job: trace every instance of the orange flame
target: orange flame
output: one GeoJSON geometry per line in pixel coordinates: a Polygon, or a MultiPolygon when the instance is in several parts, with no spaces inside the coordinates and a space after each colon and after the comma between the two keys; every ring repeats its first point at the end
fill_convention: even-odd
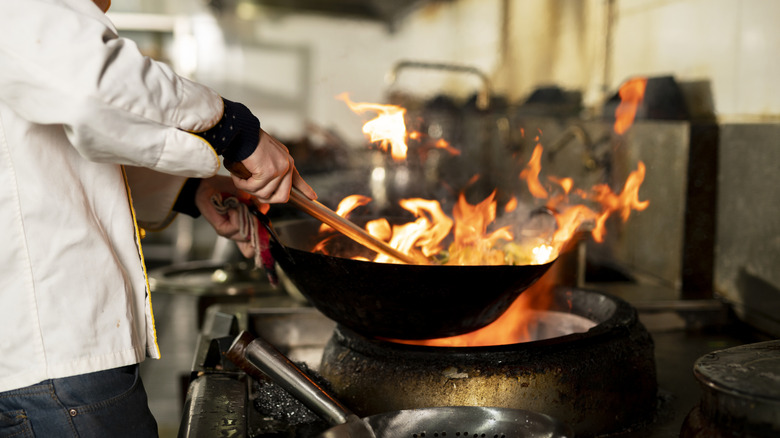
{"type": "Polygon", "coordinates": [[[394,105],[386,105],[370,103],[356,103],[351,101],[347,93],[343,93],[336,97],[345,102],[353,112],[360,113],[368,111],[373,111],[377,113],[377,117],[364,124],[362,131],[368,135],[372,143],[378,142],[382,150],[387,151],[389,146],[392,158],[397,161],[403,161],[406,157],[408,147],[406,143],[406,128],[404,118],[406,110],[400,106],[394,105]]]}
{"type": "Polygon", "coordinates": [[[650,201],[639,201],[638,196],[638,192],[641,185],[644,180],[646,169],[644,163],[640,161],[636,171],[631,172],[620,195],[613,194],[607,185],[598,185],[593,189],[595,194],[593,198],[611,212],[616,211],[620,211],[621,220],[627,221],[632,210],[642,211],[648,207],[650,201]]]}
{"type": "Polygon", "coordinates": [[[633,78],[622,85],[619,90],[619,94],[621,101],[615,112],[615,116],[614,131],[618,134],[624,134],[632,124],[635,118],[637,109],[644,96],[647,83],[647,78],[633,78]]]}
{"type": "Polygon", "coordinates": [[[500,317],[490,324],[480,329],[465,334],[443,338],[420,340],[403,340],[391,339],[392,342],[414,345],[420,345],[438,347],[463,347],[505,345],[529,341],[533,340],[529,329],[536,323],[537,313],[530,311],[534,309],[547,309],[552,306],[553,295],[549,293],[554,284],[554,275],[547,274],[523,292],[500,317]]]}
{"type": "Polygon", "coordinates": [[[541,144],[537,144],[533,151],[531,159],[525,169],[520,173],[519,177],[527,182],[529,191],[534,197],[543,199],[548,197],[548,193],[543,187],[538,178],[541,171],[541,158],[543,150],[541,144]]]}
{"type": "Polygon", "coordinates": [[[495,191],[484,200],[476,205],[472,205],[467,202],[463,194],[461,194],[453,211],[455,221],[454,234],[454,242],[450,247],[450,258],[454,264],[467,265],[475,265],[484,264],[493,265],[504,264],[504,252],[496,247],[499,240],[511,242],[514,238],[508,227],[503,227],[491,232],[487,232],[488,226],[496,219],[496,212],[495,191]]]}
{"type": "MultiPolygon", "coordinates": [[[[553,260],[573,242],[572,237],[586,225],[591,227],[591,234],[597,242],[603,241],[606,221],[616,211],[624,222],[629,218],[632,210],[641,211],[648,207],[650,201],[640,201],[638,191],[644,180],[646,169],[642,161],[628,177],[621,193],[615,193],[603,183],[586,190],[577,188],[571,178],[546,177],[555,187],[545,187],[540,178],[543,149],[539,129],[533,154],[518,178],[525,181],[532,196],[544,203],[545,210],[553,213],[557,227],[546,237],[533,237],[531,242],[517,242],[509,226],[491,230],[496,219],[497,207],[495,191],[477,205],[470,205],[461,192],[450,218],[445,214],[437,201],[418,199],[400,200],[400,206],[413,214],[416,220],[400,225],[391,225],[384,217],[370,222],[365,227],[370,234],[409,256],[434,258],[438,263],[464,265],[515,264],[542,264],[553,260]],[[574,196],[583,202],[571,202],[574,196]],[[445,248],[446,239],[452,242],[445,248]]],[[[555,267],[522,294],[500,318],[483,329],[457,337],[420,341],[395,341],[414,344],[444,346],[499,345],[528,341],[529,328],[537,314],[527,310],[548,308],[552,295],[548,293],[554,280],[555,267]]],[[[407,134],[403,118],[405,109],[391,105],[355,104],[344,93],[341,97],[355,112],[374,111],[381,115],[364,125],[363,132],[371,135],[372,142],[379,141],[385,151],[390,144],[392,158],[399,160],[405,158],[407,147],[405,141],[407,134]]],[[[615,132],[624,133],[632,123],[647,81],[630,81],[620,92],[623,102],[616,112],[615,132]]],[[[370,201],[367,197],[349,197],[339,204],[338,214],[345,215],[370,201]]],[[[505,212],[517,210],[517,199],[512,197],[503,208],[505,212]]],[[[378,254],[373,262],[397,263],[394,259],[378,254]]],[[[315,251],[326,252],[329,237],[320,242],[315,251]]],[[[458,154],[442,139],[434,145],[458,154]]],[[[408,134],[410,139],[421,140],[424,134],[414,131],[408,134]]],[[[467,184],[472,184],[480,177],[475,174],[467,184]]]]}
{"type": "Polygon", "coordinates": [[[439,203],[435,201],[420,199],[408,199],[400,201],[401,206],[415,215],[418,219],[414,222],[415,226],[395,226],[392,231],[391,246],[394,241],[407,241],[413,246],[418,247],[424,256],[430,257],[439,253],[443,249],[440,245],[452,228],[453,222],[443,211],[439,203]]]}
{"type": "Polygon", "coordinates": [[[565,194],[569,194],[570,193],[574,183],[573,179],[569,178],[558,178],[551,176],[547,179],[557,184],[563,189],[565,194]]]}
{"type": "MultiPolygon", "coordinates": [[[[645,175],[645,165],[639,161],[638,169],[630,174],[621,193],[613,193],[607,184],[597,185],[588,190],[576,188],[571,178],[547,177],[558,189],[546,188],[540,179],[543,148],[540,142],[542,133],[539,129],[535,139],[537,143],[528,162],[518,177],[526,182],[531,195],[544,202],[548,211],[553,212],[558,227],[546,238],[536,236],[533,242],[513,242],[515,237],[508,226],[494,230],[489,230],[496,218],[497,205],[494,192],[477,205],[469,205],[462,193],[453,210],[452,219],[445,214],[438,202],[419,199],[401,200],[400,205],[415,216],[415,221],[400,225],[392,225],[384,219],[369,223],[367,231],[396,249],[412,256],[436,257],[437,261],[449,264],[472,265],[545,263],[555,258],[573,235],[585,225],[590,226],[593,238],[598,242],[604,241],[606,219],[617,211],[623,221],[627,220],[632,210],[645,210],[650,201],[640,201],[637,194],[645,175]],[[573,204],[571,196],[579,197],[583,202],[573,204]],[[445,248],[444,240],[450,238],[452,242],[445,248]]],[[[362,131],[372,134],[372,141],[381,141],[383,146],[401,144],[405,154],[407,132],[403,119],[404,109],[396,106],[352,102],[345,93],[339,96],[355,112],[371,110],[380,113],[379,117],[366,123],[362,131]]],[[[640,101],[647,80],[631,81],[621,89],[621,95],[627,103],[640,101]]],[[[370,201],[367,197],[348,197],[339,206],[338,213],[344,215],[353,209],[370,201]]],[[[517,200],[512,198],[504,208],[509,213],[517,208],[517,200]]],[[[397,261],[378,254],[373,261],[393,263],[397,261]]],[[[414,130],[408,137],[418,139],[424,135],[414,130]]],[[[436,142],[439,147],[448,148],[448,143],[442,139],[436,142]]],[[[480,175],[474,175],[468,184],[473,184],[480,175]]],[[[324,244],[318,248],[324,250],[324,244]]]]}
{"type": "Polygon", "coordinates": [[[596,242],[602,242],[604,238],[606,221],[612,213],[619,211],[621,219],[625,222],[629,217],[632,210],[642,211],[648,207],[650,201],[638,201],[638,191],[644,179],[646,169],[644,163],[639,161],[637,170],[632,172],[627,179],[620,195],[615,194],[607,184],[597,184],[588,191],[574,188],[574,181],[570,178],[560,178],[549,176],[548,180],[559,186],[562,190],[561,194],[554,195],[544,188],[539,178],[541,170],[541,158],[543,151],[541,144],[537,144],[526,167],[520,174],[520,178],[526,180],[529,191],[534,197],[546,200],[546,208],[556,212],[555,216],[557,227],[552,239],[552,246],[559,251],[581,227],[585,223],[592,224],[591,234],[596,242]],[[597,211],[583,204],[571,204],[569,197],[572,192],[584,200],[589,200],[599,205],[597,211]]]}
{"type": "Polygon", "coordinates": [[[438,139],[434,144],[435,147],[446,151],[452,155],[457,156],[461,154],[460,150],[457,149],[451,146],[447,141],[443,139],[438,139]]]}
{"type": "Polygon", "coordinates": [[[605,227],[606,221],[614,212],[620,212],[620,217],[623,222],[627,221],[632,210],[643,211],[649,206],[649,201],[638,201],[638,191],[644,179],[646,169],[644,163],[640,161],[636,170],[630,173],[620,194],[616,194],[605,184],[598,184],[591,188],[590,192],[578,191],[579,195],[586,200],[590,200],[598,204],[599,211],[594,210],[582,204],[570,205],[559,203],[560,199],[552,200],[555,208],[559,213],[555,215],[558,228],[553,237],[553,246],[560,247],[570,240],[571,236],[578,231],[583,223],[592,223],[593,227],[591,231],[592,236],[596,242],[602,242],[606,231],[605,227]]]}
{"type": "MultiPolygon", "coordinates": [[[[347,217],[349,213],[353,211],[356,208],[367,204],[371,202],[371,198],[361,195],[349,195],[340,201],[336,211],[337,214],[343,217],[347,217]]],[[[325,224],[322,224],[319,229],[321,233],[331,229],[331,227],[325,224]]]]}

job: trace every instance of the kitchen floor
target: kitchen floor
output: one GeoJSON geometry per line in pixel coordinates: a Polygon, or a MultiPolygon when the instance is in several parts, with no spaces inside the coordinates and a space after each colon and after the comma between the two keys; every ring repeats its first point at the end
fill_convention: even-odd
{"type": "Polygon", "coordinates": [[[177,436],[180,425],[184,398],[195,351],[198,333],[197,320],[197,298],[192,296],[161,293],[153,293],[152,300],[159,346],[161,351],[162,359],[158,360],[148,359],[141,364],[141,374],[148,396],[150,408],[158,423],[159,438],[172,438],[177,436]]]}

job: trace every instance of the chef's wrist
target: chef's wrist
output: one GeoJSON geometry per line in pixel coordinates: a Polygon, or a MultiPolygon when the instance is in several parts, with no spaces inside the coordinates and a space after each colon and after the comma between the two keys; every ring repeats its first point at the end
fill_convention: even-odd
{"type": "Polygon", "coordinates": [[[258,146],[261,126],[259,121],[245,105],[223,98],[224,106],[223,115],[216,125],[206,131],[196,134],[209,142],[221,156],[235,162],[239,162],[250,156],[258,146]]]}
{"type": "Polygon", "coordinates": [[[195,202],[196,193],[202,180],[201,178],[189,178],[185,183],[182,188],[173,207],[174,211],[185,214],[194,218],[198,218],[201,214],[195,202]]]}

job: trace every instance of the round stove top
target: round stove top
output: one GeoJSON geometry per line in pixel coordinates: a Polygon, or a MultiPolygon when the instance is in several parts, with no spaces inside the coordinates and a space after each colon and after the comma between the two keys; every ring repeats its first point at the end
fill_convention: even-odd
{"type": "Polygon", "coordinates": [[[701,357],[694,365],[694,374],[702,385],[703,391],[701,407],[702,413],[712,421],[731,429],[737,427],[741,429],[748,428],[764,431],[780,432],[780,354],[780,340],[776,340],[739,346],[714,352],[701,357]]]}
{"type": "Polygon", "coordinates": [[[730,393],[736,397],[758,398],[780,403],[780,340],[776,340],[740,346],[707,354],[698,360],[695,365],[694,371],[700,381],[716,390],[730,393]]]}

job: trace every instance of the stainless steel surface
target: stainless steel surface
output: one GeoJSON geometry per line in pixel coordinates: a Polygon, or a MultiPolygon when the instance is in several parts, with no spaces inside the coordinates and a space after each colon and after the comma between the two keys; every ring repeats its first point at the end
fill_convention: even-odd
{"type": "Polygon", "coordinates": [[[279,294],[265,279],[265,273],[247,262],[226,263],[206,260],[179,263],[155,269],[149,272],[149,282],[152,292],[169,293],[197,296],[216,296],[223,295],[227,296],[248,295],[279,294]]]}
{"type": "Polygon", "coordinates": [[[715,263],[715,289],[717,294],[732,303],[740,316],[750,323],[776,336],[780,336],[780,272],[777,268],[780,263],[780,173],[777,168],[780,161],[780,124],[776,123],[760,124],[724,124],[721,128],[720,162],[718,179],[717,228],[717,247],[715,263]]]}
{"type": "MultiPolygon", "coordinates": [[[[235,415],[245,409],[248,403],[248,396],[245,383],[225,374],[212,374],[201,376],[190,384],[188,397],[192,402],[186,404],[178,434],[178,437],[224,437],[237,436],[236,431],[245,431],[239,436],[246,436],[247,424],[247,415],[235,415]],[[221,421],[227,417],[229,421],[221,421]]],[[[148,391],[153,395],[153,391],[148,391]]]]}
{"type": "Polygon", "coordinates": [[[276,307],[269,308],[251,308],[247,310],[248,320],[247,331],[261,335],[269,342],[281,350],[287,357],[296,362],[306,363],[309,369],[317,371],[321,360],[323,347],[330,337],[335,327],[336,323],[325,317],[318,311],[310,307],[294,307],[283,309],[276,307]]]}
{"type": "Polygon", "coordinates": [[[685,217],[690,128],[687,122],[643,122],[634,124],[625,137],[613,139],[614,151],[611,155],[610,168],[606,177],[608,182],[613,183],[626,180],[628,173],[636,168],[638,161],[643,161],[648,169],[640,191],[640,199],[651,201],[646,211],[633,212],[629,221],[624,224],[614,217],[610,222],[604,244],[591,244],[588,248],[589,254],[605,256],[633,272],[646,275],[676,289],[682,289],[683,266],[681,257],[685,249],[685,217]]]}

